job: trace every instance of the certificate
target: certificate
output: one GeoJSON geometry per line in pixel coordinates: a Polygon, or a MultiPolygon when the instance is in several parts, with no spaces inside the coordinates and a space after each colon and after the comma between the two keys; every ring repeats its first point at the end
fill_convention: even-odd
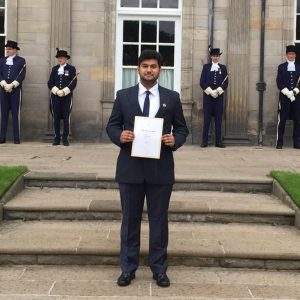
{"type": "Polygon", "coordinates": [[[134,133],[135,137],[132,145],[132,149],[131,156],[137,157],[157,159],[160,159],[161,145],[162,141],[161,140],[163,128],[163,124],[164,120],[163,118],[154,118],[135,116],[134,129],[134,133]]]}

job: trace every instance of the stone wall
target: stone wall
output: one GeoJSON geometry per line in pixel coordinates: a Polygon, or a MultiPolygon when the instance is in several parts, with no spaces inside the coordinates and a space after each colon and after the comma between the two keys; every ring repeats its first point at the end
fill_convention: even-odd
{"type": "MultiPolygon", "coordinates": [[[[99,141],[107,139],[104,130],[114,101],[115,45],[116,0],[69,0],[69,16],[59,22],[65,30],[64,22],[69,22],[71,31],[54,41],[53,34],[59,29],[53,19],[61,17],[53,12],[54,0],[8,0],[8,38],[18,40],[21,48],[20,54],[27,59],[27,77],[24,84],[22,116],[22,139],[42,140],[52,127],[52,121],[49,115],[49,93],[47,85],[50,70],[55,62],[54,51],[56,46],[69,49],[72,57],[71,61],[81,72],[74,96],[71,131],[75,140],[99,141]]],[[[182,89],[181,96],[185,115],[192,133],[189,141],[197,144],[201,140],[202,124],[202,92],[199,86],[199,79],[203,64],[208,62],[208,0],[184,0],[182,18],[182,89]]],[[[276,131],[278,92],[275,81],[277,65],[285,59],[284,50],[286,45],[293,42],[294,0],[267,0],[265,75],[267,86],[264,105],[265,139],[267,144],[273,143],[276,131]]],[[[246,135],[250,142],[255,143],[257,139],[258,123],[258,93],[255,86],[259,79],[260,16],[261,0],[250,1],[249,22],[249,43],[246,80],[247,90],[246,135]]],[[[228,34],[235,29],[229,19],[233,14],[233,5],[239,2],[232,0],[215,0],[214,33],[214,46],[223,49],[222,62],[230,65],[229,55],[233,51],[228,34]]],[[[224,136],[228,127],[230,114],[224,114],[227,118],[224,123],[224,136]]],[[[232,91],[226,95],[232,97],[232,91]]],[[[227,98],[227,104],[232,104],[227,98]]]]}

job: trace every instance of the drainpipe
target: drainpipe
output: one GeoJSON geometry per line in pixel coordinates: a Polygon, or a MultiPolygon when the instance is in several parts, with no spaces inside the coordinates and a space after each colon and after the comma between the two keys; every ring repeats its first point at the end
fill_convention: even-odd
{"type": "MultiPolygon", "coordinates": [[[[213,48],[214,30],[214,0],[209,0],[208,7],[208,45],[212,47],[213,48]]],[[[208,53],[208,61],[210,61],[210,56],[208,53]]]]}
{"type": "Polygon", "coordinates": [[[256,86],[256,88],[259,93],[259,122],[258,141],[258,145],[261,146],[263,145],[263,110],[264,96],[264,92],[266,89],[266,84],[264,80],[264,67],[265,45],[265,23],[266,15],[265,17],[266,9],[266,0],[262,0],[261,5],[262,3],[261,14],[261,26],[260,47],[260,76],[259,81],[256,86]]]}

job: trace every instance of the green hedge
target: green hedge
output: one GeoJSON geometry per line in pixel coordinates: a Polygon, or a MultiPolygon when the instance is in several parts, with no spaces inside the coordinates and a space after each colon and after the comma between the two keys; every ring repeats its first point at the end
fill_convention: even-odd
{"type": "Polygon", "coordinates": [[[0,198],[15,181],[19,176],[27,172],[28,170],[26,166],[16,166],[14,167],[0,166],[0,198]]]}
{"type": "Polygon", "coordinates": [[[275,179],[276,179],[283,188],[289,195],[297,205],[299,208],[300,206],[300,173],[296,173],[284,171],[273,171],[269,174],[275,179]]]}

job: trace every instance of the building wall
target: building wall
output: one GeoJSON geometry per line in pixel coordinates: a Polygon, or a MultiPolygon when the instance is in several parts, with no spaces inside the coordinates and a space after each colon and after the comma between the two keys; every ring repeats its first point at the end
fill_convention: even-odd
{"type": "MultiPolygon", "coordinates": [[[[53,57],[55,47],[67,47],[72,57],[71,62],[81,72],[74,97],[71,128],[74,139],[81,140],[98,141],[106,139],[105,128],[114,100],[115,44],[116,0],[70,0],[70,21],[69,41],[53,41],[54,23],[53,0],[8,0],[8,38],[18,40],[21,48],[20,54],[27,59],[27,75],[24,85],[22,115],[22,137],[26,139],[43,140],[47,132],[51,131],[52,123],[49,113],[49,92],[47,86],[49,73],[55,61],[53,57]]],[[[199,79],[203,64],[208,62],[208,1],[196,0],[183,0],[182,23],[182,83],[181,96],[185,115],[192,133],[189,142],[200,143],[202,128],[202,92],[199,86],[199,79]]],[[[284,51],[286,45],[293,42],[294,0],[267,0],[265,75],[267,86],[264,105],[265,141],[269,144],[274,143],[277,119],[278,91],[275,82],[277,67],[285,58],[284,51]]],[[[255,0],[250,2],[249,41],[247,68],[247,136],[252,143],[256,142],[258,131],[258,93],[255,86],[259,79],[260,17],[261,1],[255,0]]],[[[229,18],[234,0],[215,0],[214,33],[214,46],[223,49],[222,62],[227,64],[229,47],[228,42],[229,18]]],[[[226,131],[226,123],[231,120],[225,120],[224,131],[226,131]]]]}

